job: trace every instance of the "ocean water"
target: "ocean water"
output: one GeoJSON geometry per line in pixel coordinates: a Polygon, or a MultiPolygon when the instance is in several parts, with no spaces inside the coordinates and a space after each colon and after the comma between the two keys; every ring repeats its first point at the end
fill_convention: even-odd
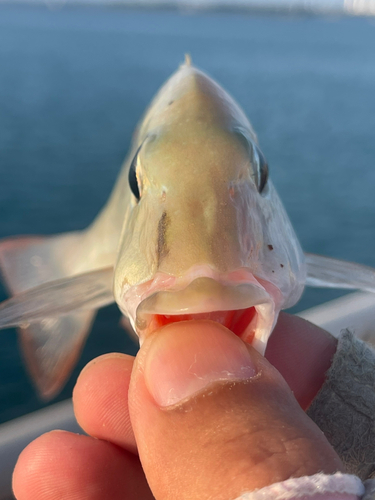
{"type": "MultiPolygon", "coordinates": [[[[375,24],[366,18],[255,15],[228,13],[199,13],[93,8],[66,8],[55,9],[0,5],[0,237],[19,234],[52,234],[82,228],[89,224],[108,197],[129,144],[134,126],[157,89],[189,52],[195,64],[208,72],[234,96],[251,119],[270,165],[271,174],[303,245],[306,250],[375,266],[375,24]]],[[[0,332],[0,423],[42,406],[24,370],[14,330],[0,332]]],[[[94,356],[115,350],[136,353],[136,347],[118,326],[119,314],[115,305],[100,311],[79,364],[67,386],[55,401],[69,397],[80,369],[94,356]]],[[[294,310],[301,310],[337,296],[337,291],[309,290],[294,310]]],[[[7,297],[2,288],[0,299],[7,297]]]]}

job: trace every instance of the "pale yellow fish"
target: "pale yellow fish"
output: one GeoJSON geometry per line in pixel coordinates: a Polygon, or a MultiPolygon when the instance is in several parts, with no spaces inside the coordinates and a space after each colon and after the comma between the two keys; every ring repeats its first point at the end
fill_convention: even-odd
{"type": "Polygon", "coordinates": [[[96,219],[86,230],[45,238],[11,238],[0,243],[0,265],[5,282],[14,297],[0,305],[0,328],[19,326],[21,343],[31,375],[42,396],[51,397],[60,389],[77,360],[98,308],[115,301],[124,315],[128,317],[141,342],[147,334],[166,323],[195,318],[207,318],[222,323],[263,354],[280,310],[294,305],[298,301],[305,285],[356,288],[374,291],[374,270],[327,258],[303,254],[290,222],[268,175],[268,166],[259,148],[256,136],[245,114],[232,98],[206,74],[192,66],[189,58],[165,84],[155,97],[134,134],[131,150],[108,202],[96,219]]]}

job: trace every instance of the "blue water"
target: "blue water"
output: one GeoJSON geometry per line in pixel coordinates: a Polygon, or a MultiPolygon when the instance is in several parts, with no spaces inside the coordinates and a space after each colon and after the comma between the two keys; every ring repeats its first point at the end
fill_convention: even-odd
{"type": "MultiPolygon", "coordinates": [[[[93,218],[108,196],[128,146],[133,128],[153,94],[189,52],[195,64],[208,72],[227,88],[243,106],[258,133],[261,145],[269,161],[272,176],[305,249],[375,266],[375,24],[362,18],[287,17],[214,13],[194,15],[163,11],[146,12],[121,9],[77,8],[50,10],[46,8],[9,7],[2,5],[0,9],[0,237],[17,234],[51,234],[85,227],[93,218]]],[[[0,332],[0,422],[41,407],[25,372],[18,350],[15,331],[0,332]]],[[[101,311],[77,369],[58,400],[69,396],[80,368],[95,355],[115,350],[135,353],[136,348],[118,326],[119,314],[114,306],[101,311]]],[[[297,308],[302,309],[337,296],[337,292],[313,290],[307,292],[297,308]]]]}

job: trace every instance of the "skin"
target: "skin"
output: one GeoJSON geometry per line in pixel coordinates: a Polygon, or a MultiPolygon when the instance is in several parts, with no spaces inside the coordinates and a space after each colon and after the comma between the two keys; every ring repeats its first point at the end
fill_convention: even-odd
{"type": "Polygon", "coordinates": [[[320,431],[303,411],[320,388],[336,348],[336,341],[329,334],[299,318],[282,314],[270,341],[266,354],[268,361],[222,326],[206,321],[193,321],[168,325],[146,338],[136,358],[121,354],[104,355],[88,364],[79,377],[73,395],[76,417],[88,436],[80,436],[60,431],[48,433],[31,443],[21,454],[14,473],[14,492],[18,500],[37,500],[155,499],[224,500],[233,499],[242,493],[293,477],[311,475],[320,471],[331,473],[343,469],[341,462],[320,431]],[[218,364],[224,355],[228,367],[239,360],[253,377],[238,380],[218,380],[218,364]],[[160,401],[169,396],[168,387],[186,395],[186,382],[194,371],[197,376],[192,378],[194,385],[209,381],[199,390],[172,406],[160,406],[160,401]],[[166,379],[174,373],[174,380],[166,379]]]}

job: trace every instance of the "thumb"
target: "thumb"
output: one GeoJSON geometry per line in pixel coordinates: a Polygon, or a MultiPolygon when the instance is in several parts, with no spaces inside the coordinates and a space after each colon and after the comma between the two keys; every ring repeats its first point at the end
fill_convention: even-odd
{"type": "Polygon", "coordinates": [[[157,331],[145,340],[135,361],[129,393],[129,410],[140,457],[150,486],[157,500],[187,499],[194,500],[213,498],[220,500],[232,500],[245,491],[251,491],[288,478],[314,474],[318,472],[332,473],[343,468],[341,462],[320,431],[301,409],[280,374],[265,359],[226,328],[209,321],[189,321],[169,325],[157,331]]]}

